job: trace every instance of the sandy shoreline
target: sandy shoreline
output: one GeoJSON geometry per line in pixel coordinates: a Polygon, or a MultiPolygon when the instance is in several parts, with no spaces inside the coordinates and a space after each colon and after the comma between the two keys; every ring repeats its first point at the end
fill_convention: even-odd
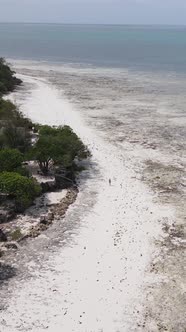
{"type": "MultiPolygon", "coordinates": [[[[183,332],[181,320],[179,330],[174,330],[174,322],[170,321],[170,311],[167,315],[165,325],[159,329],[158,312],[161,303],[153,303],[151,308],[158,307],[157,312],[151,317],[147,310],[146,303],[148,292],[152,284],[153,275],[148,273],[153,259],[159,252],[155,244],[166,236],[163,232],[162,227],[168,221],[171,226],[175,219],[175,210],[154,201],[154,194],[145,183],[140,180],[136,172],[136,159],[126,150],[124,156],[122,150],[97,135],[95,131],[91,129],[67,101],[61,97],[58,91],[46,81],[25,76],[20,76],[31,89],[25,100],[20,101],[22,111],[34,121],[52,125],[69,124],[91,150],[93,156],[91,169],[85,175],[89,181],[80,180],[80,192],[76,202],[69,210],[64,220],[66,236],[53,249],[47,245],[44,254],[38,251],[26,264],[27,273],[17,261],[17,268],[23,272],[20,290],[20,281],[14,284],[14,279],[10,280],[11,296],[6,310],[2,312],[0,324],[4,332],[21,331],[45,331],[86,332],[117,332],[142,331],[153,332],[166,330],[168,324],[172,324],[168,331],[183,332]],[[113,179],[110,187],[108,182],[109,178],[113,179]],[[49,111],[54,107],[54,112],[49,111]],[[27,275],[29,270],[29,279],[27,275]]],[[[28,245],[28,252],[34,246],[40,248],[40,242],[44,243],[51,240],[51,245],[57,233],[61,234],[59,228],[55,226],[44,235],[49,239],[38,238],[28,245]]],[[[2,292],[2,298],[6,301],[6,286],[2,292]]],[[[19,101],[20,95],[15,93],[12,97],[19,101]]],[[[161,276],[157,275],[157,283],[161,280],[161,276]]]]}

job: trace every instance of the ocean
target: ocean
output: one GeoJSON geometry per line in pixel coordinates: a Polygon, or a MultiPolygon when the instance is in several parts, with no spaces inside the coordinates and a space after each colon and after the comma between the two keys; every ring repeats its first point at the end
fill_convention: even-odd
{"type": "Polygon", "coordinates": [[[12,24],[0,23],[0,52],[2,56],[13,58],[30,59],[54,62],[82,64],[109,67],[127,68],[141,70],[160,70],[182,72],[186,73],[186,27],[182,26],[147,26],[103,25],[73,25],[51,24],[12,24]]]}

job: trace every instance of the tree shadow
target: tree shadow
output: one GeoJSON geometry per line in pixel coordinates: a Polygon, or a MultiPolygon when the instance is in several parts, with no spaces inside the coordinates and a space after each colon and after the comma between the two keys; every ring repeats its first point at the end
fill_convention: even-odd
{"type": "Polygon", "coordinates": [[[16,269],[13,267],[7,264],[1,263],[0,264],[0,286],[6,281],[10,279],[16,275],[16,269]]]}

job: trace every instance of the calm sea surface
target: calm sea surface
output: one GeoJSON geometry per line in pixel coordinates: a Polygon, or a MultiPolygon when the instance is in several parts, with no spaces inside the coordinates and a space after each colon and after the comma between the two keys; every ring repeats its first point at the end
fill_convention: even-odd
{"type": "Polygon", "coordinates": [[[97,66],[127,68],[137,70],[144,70],[173,71],[181,73],[186,73],[186,27],[140,26],[124,26],[102,25],[68,25],[46,24],[10,24],[0,23],[0,56],[17,59],[40,60],[44,61],[92,65],[97,66]]]}

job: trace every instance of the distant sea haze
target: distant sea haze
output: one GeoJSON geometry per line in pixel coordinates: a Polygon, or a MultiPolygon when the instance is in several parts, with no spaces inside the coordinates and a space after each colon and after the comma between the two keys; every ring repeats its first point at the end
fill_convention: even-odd
{"type": "Polygon", "coordinates": [[[186,74],[186,27],[153,26],[89,25],[72,25],[46,24],[0,23],[0,56],[15,59],[40,60],[42,61],[68,63],[101,67],[114,67],[146,71],[172,71],[186,74]]]}

